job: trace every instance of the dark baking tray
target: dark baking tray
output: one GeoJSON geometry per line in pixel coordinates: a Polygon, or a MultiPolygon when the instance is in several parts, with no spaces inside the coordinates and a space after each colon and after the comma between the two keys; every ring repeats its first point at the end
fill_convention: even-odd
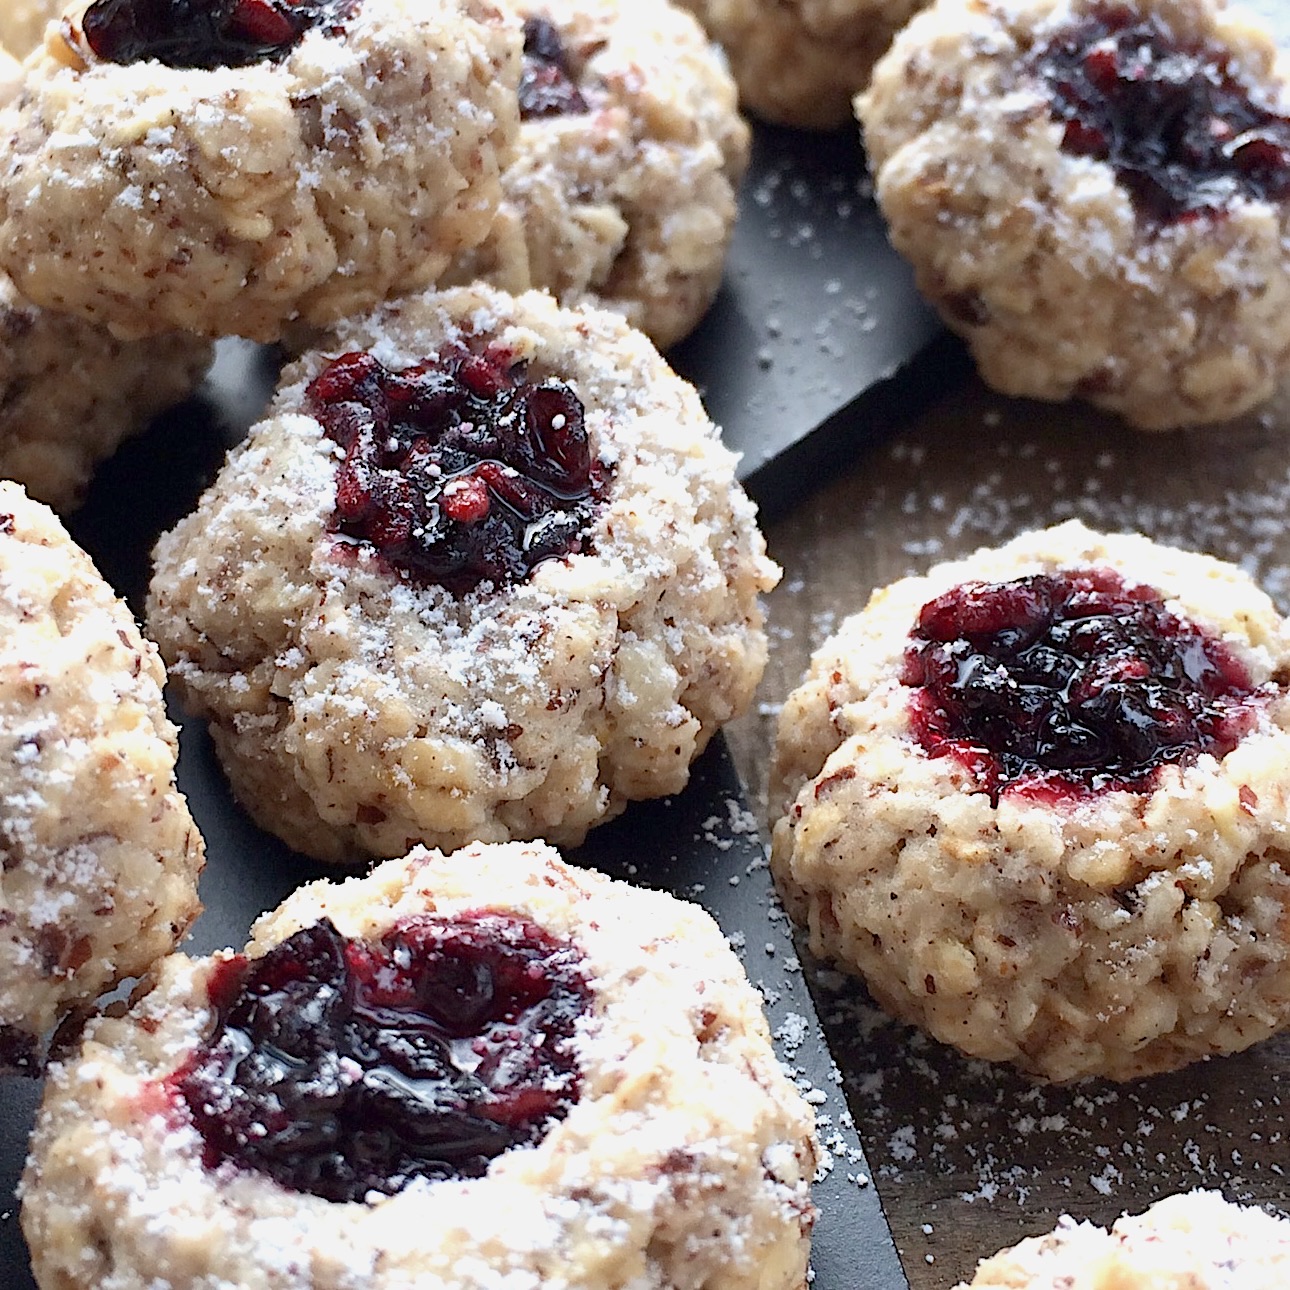
{"type": "MultiPolygon", "coordinates": [[[[910,276],[887,246],[877,214],[863,192],[862,157],[853,131],[819,138],[759,127],[726,284],[710,318],[673,357],[679,368],[699,385],[730,443],[745,454],[742,473],[764,505],[783,506],[812,481],[815,466],[827,460],[839,421],[855,427],[848,443],[880,434],[915,393],[934,389],[915,361],[938,330],[914,293],[910,276]]],[[[598,831],[573,859],[639,883],[657,886],[706,905],[742,952],[751,978],[762,990],[782,1058],[817,1109],[829,1164],[814,1193],[822,1213],[812,1254],[817,1284],[827,1290],[900,1290],[906,1283],[789,935],[773,893],[757,828],[723,743],[719,739],[696,767],[691,786],[678,798],[633,805],[621,820],[598,831]]],[[[261,410],[277,368],[272,352],[236,343],[223,345],[216,369],[199,398],[165,416],[102,467],[86,505],[68,525],[114,587],[140,611],[149,571],[148,553],[156,536],[190,509],[231,445],[261,410]]],[[[243,943],[251,921],[302,882],[329,872],[303,861],[254,827],[231,799],[201,722],[191,721],[181,731],[180,781],[209,845],[201,892],[206,908],[186,948],[194,954],[243,943]]],[[[39,1088],[32,1082],[0,1078],[0,1288],[26,1290],[33,1287],[11,1197],[20,1170],[39,1088]]],[[[931,371],[953,374],[955,366],[933,356],[931,371]]]]}
{"type": "MultiPolygon", "coordinates": [[[[787,923],[774,898],[759,834],[724,744],[718,740],[696,766],[690,787],[679,797],[635,805],[623,818],[597,831],[571,859],[622,879],[662,889],[701,902],[714,915],[743,957],[750,978],[762,991],[781,1057],[816,1109],[828,1169],[813,1191],[821,1212],[812,1249],[817,1285],[832,1290],[898,1290],[906,1284],[842,1091],[840,1077],[827,1050],[795,953],[787,923]]],[[[249,924],[261,911],[273,907],[301,882],[337,874],[292,855],[281,843],[258,830],[230,798],[202,723],[190,722],[183,728],[180,781],[210,846],[210,858],[201,886],[207,907],[185,949],[194,954],[244,943],[249,924]]],[[[21,1168],[24,1144],[38,1095],[34,1082],[0,1078],[0,1193],[9,1198],[21,1168]]],[[[0,1285],[6,1290],[33,1290],[14,1208],[7,1202],[0,1223],[0,1285]]]]}
{"type": "Polygon", "coordinates": [[[936,394],[966,369],[946,359],[959,351],[942,346],[926,357],[925,350],[942,332],[933,313],[917,294],[910,268],[889,246],[882,219],[872,201],[857,127],[815,136],[759,124],[754,131],[752,159],[721,293],[699,328],[670,355],[675,366],[702,390],[709,411],[732,447],[744,454],[740,477],[763,509],[777,514],[820,480],[830,468],[936,394]]]}

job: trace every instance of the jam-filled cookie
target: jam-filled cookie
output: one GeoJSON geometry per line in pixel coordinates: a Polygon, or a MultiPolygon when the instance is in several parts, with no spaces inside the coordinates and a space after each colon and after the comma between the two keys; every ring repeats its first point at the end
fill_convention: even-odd
{"type": "Polygon", "coordinates": [[[95,0],[64,19],[61,35],[26,63],[22,96],[0,119],[6,162],[0,174],[0,264],[31,301],[104,323],[120,336],[137,337],[172,329],[273,341],[292,317],[317,326],[434,280],[455,254],[481,241],[500,197],[498,176],[518,125],[519,25],[486,0],[215,0],[195,7],[186,0],[95,0]]]}
{"type": "Polygon", "coordinates": [[[148,618],[187,705],[209,719],[216,747],[238,796],[260,823],[299,850],[335,862],[401,854],[416,839],[442,846],[536,836],[571,844],[630,800],[678,792],[710,735],[747,704],[764,668],[766,646],[757,596],[775,581],[750,504],[734,479],[734,464],[691,387],[675,376],[646,339],[608,311],[564,311],[538,292],[514,298],[481,286],[397,301],[340,329],[285,373],[276,400],[191,515],[158,544],[148,618]]]}
{"type": "Polygon", "coordinates": [[[1216,1192],[1194,1192],[1161,1199],[1140,1215],[1121,1217],[1110,1230],[1064,1218],[1050,1235],[1028,1239],[982,1263],[970,1287],[960,1286],[958,1290],[1178,1290],[1281,1290],[1290,1280],[1290,1223],[1259,1209],[1233,1205],[1216,1192]]]}
{"type": "Polygon", "coordinates": [[[868,83],[874,65],[888,47],[895,33],[930,0],[678,0],[682,7],[694,13],[715,41],[726,49],[743,106],[768,121],[806,128],[829,129],[851,121],[851,98],[868,83]]]}
{"type": "Polygon", "coordinates": [[[173,948],[198,911],[196,881],[203,857],[202,839],[175,784],[176,732],[165,717],[161,691],[164,673],[155,649],[141,637],[130,614],[46,508],[29,500],[18,485],[0,481],[0,801],[0,1068],[31,1068],[38,1061],[40,1041],[65,1012],[91,1004],[123,979],[138,975],[173,948]]]}
{"type": "Polygon", "coordinates": [[[817,652],[806,680],[783,708],[772,787],[784,814],[774,828],[773,867],[794,916],[808,926],[814,950],[858,972],[888,1010],[969,1053],[1060,1082],[1094,1074],[1122,1079],[1178,1067],[1200,1057],[1245,1049],[1290,1022],[1290,855],[1284,826],[1290,804],[1290,627],[1240,569],[1130,535],[1102,536],[1072,522],[936,568],[880,591],[817,652]]]}
{"type": "Polygon", "coordinates": [[[901,33],[857,104],[881,205],[894,243],[915,265],[920,287],[970,346],[985,380],[1006,393],[1052,400],[1079,396],[1148,430],[1229,419],[1268,397],[1290,363],[1290,70],[1268,32],[1241,11],[1210,0],[939,0],[901,33]]]}
{"type": "Polygon", "coordinates": [[[163,960],[151,990],[125,1017],[92,1023],[78,1058],[52,1068],[23,1185],[22,1220],[38,1281],[47,1286],[252,1286],[275,1290],[407,1290],[417,1287],[728,1287],[732,1290],[804,1290],[813,1211],[808,1191],[815,1164],[811,1111],[777,1064],[757,996],[715,923],[694,905],[566,867],[549,847],[478,846],[449,857],[420,851],[343,884],[312,883],[258,923],[245,953],[163,960]]]}
{"type": "Polygon", "coordinates": [[[105,329],[71,316],[34,307],[19,298],[10,281],[0,272],[0,476],[21,482],[33,497],[65,513],[81,502],[95,466],[111,454],[126,437],[144,428],[155,415],[192,395],[212,360],[211,342],[181,333],[169,333],[143,341],[119,341],[105,329]]]}
{"type": "Polygon", "coordinates": [[[631,4],[624,0],[516,0],[512,5],[524,22],[524,60],[519,92],[521,126],[516,156],[503,175],[504,200],[486,243],[457,262],[445,280],[462,284],[481,277],[506,290],[547,289],[566,305],[586,300],[620,311],[662,347],[675,343],[694,327],[715,296],[736,213],[735,190],[746,166],[750,135],[737,111],[735,88],[723,61],[691,17],[667,3],[631,4]]]}

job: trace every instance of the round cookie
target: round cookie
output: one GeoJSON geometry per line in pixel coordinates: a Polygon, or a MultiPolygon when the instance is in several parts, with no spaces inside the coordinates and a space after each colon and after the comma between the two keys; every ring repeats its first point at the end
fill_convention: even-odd
{"type": "MultiPolygon", "coordinates": [[[[192,395],[211,361],[212,349],[208,341],[180,333],[167,333],[144,343],[120,342],[103,329],[70,316],[40,309],[23,301],[8,278],[0,272],[0,476],[21,482],[33,497],[63,512],[79,505],[95,466],[131,434],[143,429],[156,414],[192,395]]],[[[11,102],[21,83],[21,68],[14,58],[0,50],[0,102],[11,102]]]]}
{"type": "Polygon", "coordinates": [[[486,243],[457,262],[442,281],[464,285],[480,277],[509,292],[546,288],[564,304],[598,303],[622,313],[663,348],[681,339],[696,325],[716,294],[736,214],[735,192],[748,160],[749,131],[737,112],[735,88],[723,61],[690,16],[667,3],[634,5],[622,0],[520,0],[512,5],[525,25],[525,57],[520,89],[521,126],[516,156],[502,176],[504,199],[486,243]]]}
{"type": "Polygon", "coordinates": [[[1029,1239],[983,1262],[971,1284],[972,1290],[1123,1290],[1252,1290],[1280,1290],[1290,1277],[1290,1224],[1259,1209],[1242,1207],[1225,1201],[1219,1192],[1197,1192],[1166,1197],[1139,1215],[1121,1217],[1110,1230],[1064,1218],[1051,1235],[1029,1239]]]}
{"type": "Polygon", "coordinates": [[[273,405],[189,517],[157,544],[148,619],[186,704],[209,719],[216,748],[239,798],[261,824],[302,852],[335,862],[401,854],[414,840],[444,846],[536,836],[571,845],[630,800],[679,792],[710,735],[747,705],[764,669],[766,646],[757,596],[777,579],[733,464],[692,388],[675,376],[645,338],[607,311],[564,311],[539,292],[515,298],[482,287],[396,301],[339,331],[286,372],[273,405]]]}
{"type": "Polygon", "coordinates": [[[160,1284],[274,1290],[372,1290],[505,1285],[516,1290],[719,1285],[735,1290],[804,1290],[813,1211],[808,1192],[816,1157],[810,1110],[777,1064],[757,996],[715,923],[695,906],[564,866],[549,847],[477,846],[449,857],[420,851],[343,884],[312,883],[258,923],[245,955],[165,959],[150,992],[124,1017],[93,1022],[78,1058],[52,1067],[22,1187],[22,1221],[40,1283],[140,1290],[160,1284]],[[261,1105],[280,1109],[262,1122],[252,1112],[261,1105]]]}
{"type": "Polygon", "coordinates": [[[23,94],[0,121],[7,162],[0,176],[0,264],[32,302],[94,320],[131,339],[175,328],[211,336],[234,334],[265,341],[277,339],[290,318],[319,326],[434,280],[456,254],[482,240],[500,197],[499,174],[517,129],[518,25],[486,0],[322,0],[294,7],[276,0],[240,9],[219,0],[205,23],[187,20],[177,0],[165,0],[139,16],[140,0],[97,0],[65,20],[62,39],[28,60],[23,94]]]}
{"type": "Polygon", "coordinates": [[[1005,393],[1050,400],[1079,396],[1147,430],[1226,420],[1268,398],[1290,364],[1290,71],[1268,32],[1245,13],[1212,0],[998,0],[939,0],[902,31],[857,103],[879,200],[894,245],[914,263],[920,288],[970,346],[984,380],[1005,393]]]}
{"type": "Polygon", "coordinates": [[[901,27],[930,0],[677,0],[682,7],[694,13],[714,40],[726,49],[743,106],[769,122],[814,129],[833,129],[851,120],[851,98],[868,83],[873,68],[901,27]]]}
{"type": "Polygon", "coordinates": [[[812,949],[861,975],[884,1008],[966,1052],[1057,1082],[1095,1075],[1124,1080],[1249,1047],[1290,1021],[1290,857],[1284,826],[1290,797],[1290,626],[1238,568],[1129,535],[1102,536],[1071,521],[879,590],[815,655],[807,678],[783,708],[771,792],[783,814],[774,827],[772,867],[793,916],[808,927],[812,949]]]}
{"type": "Polygon", "coordinates": [[[6,277],[0,273],[0,476],[21,482],[33,497],[64,513],[80,505],[96,464],[110,456],[124,439],[145,428],[155,415],[193,395],[212,360],[211,342],[175,331],[144,341],[120,342],[105,329],[75,318],[24,303],[6,277]]]}
{"type": "Polygon", "coordinates": [[[155,648],[141,637],[132,617],[46,508],[29,500],[18,485],[0,481],[0,736],[5,750],[0,778],[0,1067],[30,1068],[37,1061],[40,1039],[71,1009],[87,1006],[120,981],[140,974],[173,949],[199,910],[195,885],[204,855],[201,837],[175,784],[176,732],[165,716],[161,692],[164,673],[155,648]]]}

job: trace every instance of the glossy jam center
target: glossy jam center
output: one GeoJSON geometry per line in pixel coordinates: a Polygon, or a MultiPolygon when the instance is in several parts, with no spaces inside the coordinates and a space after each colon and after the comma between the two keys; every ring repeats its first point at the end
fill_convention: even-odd
{"type": "Polygon", "coordinates": [[[587,112],[588,106],[575,82],[568,58],[568,52],[555,25],[547,17],[531,16],[524,23],[523,61],[519,91],[519,105],[522,119],[587,112]]]}
{"type": "Polygon", "coordinates": [[[1290,120],[1259,105],[1223,47],[1179,40],[1157,13],[1144,18],[1125,5],[1107,4],[1094,8],[1085,20],[1048,38],[1032,53],[1032,65],[1050,89],[1053,118],[1064,124],[1062,147],[1066,152],[1108,162],[1129,194],[1141,219],[1156,226],[1205,215],[1223,214],[1237,197],[1278,201],[1290,197],[1290,120]]]}
{"type": "Polygon", "coordinates": [[[412,1181],[481,1176],[493,1158],[513,1147],[538,1141],[578,1098],[580,1080],[572,1036],[592,997],[578,951],[511,914],[474,912],[451,919],[427,915],[403,920],[378,942],[346,940],[327,920],[297,933],[257,960],[236,956],[218,967],[209,991],[219,1020],[209,1041],[171,1080],[204,1140],[208,1167],[226,1162],[267,1175],[288,1188],[336,1201],[359,1201],[369,1192],[393,1194],[412,1181]]]}
{"type": "Polygon", "coordinates": [[[556,379],[533,384],[524,379],[524,367],[497,350],[480,356],[463,352],[438,356],[396,374],[366,353],[352,353],[336,359],[308,388],[307,407],[345,452],[338,473],[333,532],[370,543],[396,569],[417,583],[442,585],[455,593],[466,593],[485,581],[498,585],[523,581],[541,561],[591,550],[588,530],[605,490],[605,471],[591,455],[582,405],[569,385],[556,379]]]}
{"type": "Polygon", "coordinates": [[[84,14],[82,25],[87,44],[97,57],[120,65],[154,59],[170,67],[202,69],[243,66],[284,57],[310,28],[322,28],[335,35],[357,8],[360,0],[94,0],[84,14]]]}
{"type": "Polygon", "coordinates": [[[915,738],[933,756],[955,755],[995,799],[1009,787],[1062,793],[1114,788],[1146,789],[1159,765],[1189,762],[1205,751],[1221,758],[1254,723],[1253,687],[1246,669],[1222,641],[1169,611],[1153,588],[1127,584],[1109,569],[1085,569],[995,583],[964,583],[924,605],[905,653],[901,681],[912,688],[910,711],[915,738]]]}

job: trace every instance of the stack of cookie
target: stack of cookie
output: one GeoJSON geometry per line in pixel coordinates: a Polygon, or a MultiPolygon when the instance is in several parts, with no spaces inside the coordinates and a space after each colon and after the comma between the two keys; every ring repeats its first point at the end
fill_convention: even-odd
{"type": "Polygon", "coordinates": [[[735,191],[747,163],[748,137],[724,63],[691,18],[666,3],[640,11],[612,0],[531,5],[374,6],[98,3],[74,8],[33,0],[0,13],[0,39],[28,60],[0,65],[7,159],[0,205],[0,298],[3,316],[0,468],[62,511],[79,503],[94,465],[159,411],[191,394],[210,361],[209,337],[236,336],[304,345],[318,328],[422,287],[484,280],[511,292],[544,288],[568,304],[602,302],[666,347],[693,328],[715,295],[735,216],[735,191]],[[70,381],[54,357],[70,349],[83,355],[70,381]]]}
{"type": "Polygon", "coordinates": [[[22,1192],[34,1273],[41,1286],[725,1285],[797,1290],[806,1283],[816,1150],[810,1109],[776,1063],[759,1000],[710,917],[678,901],[567,868],[537,837],[573,844],[632,800],[677,792],[712,734],[749,704],[767,655],[758,598],[778,577],[714,425],[656,350],[690,330],[716,293],[749,141],[724,64],[691,17],[663,3],[643,12],[612,0],[497,5],[485,0],[95,0],[58,15],[12,6],[5,38],[34,45],[0,110],[0,265],[14,283],[11,332],[44,336],[16,361],[35,371],[52,347],[81,351],[89,394],[60,390],[60,426],[80,396],[89,430],[27,427],[8,468],[61,507],[74,506],[94,461],[155,408],[190,392],[216,337],[283,343],[297,354],[268,410],[190,516],[158,544],[148,622],[188,708],[205,716],[237,797],[257,821],[302,854],[346,865],[390,857],[365,880],[313,886],[261,921],[246,952],[195,960],[171,953],[195,914],[202,841],[174,784],[175,732],[161,713],[159,656],[48,512],[7,483],[0,498],[0,561],[15,619],[6,651],[8,767],[0,1030],[9,1067],[34,1069],[60,1016],[70,1057],[53,1065],[22,1192]],[[107,990],[144,976],[128,1012],[79,1024],[107,990]]]}

